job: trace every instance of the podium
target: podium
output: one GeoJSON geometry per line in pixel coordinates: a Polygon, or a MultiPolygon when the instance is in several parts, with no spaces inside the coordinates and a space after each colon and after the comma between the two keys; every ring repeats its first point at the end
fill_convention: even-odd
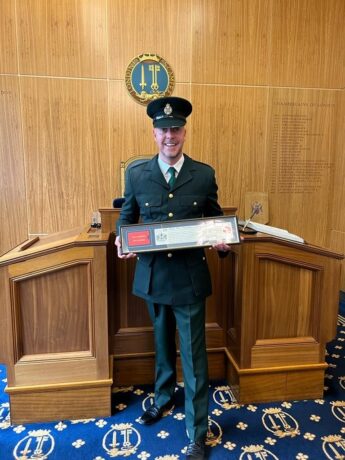
{"type": "Polygon", "coordinates": [[[107,305],[107,283],[106,262],[109,234],[103,234],[99,231],[85,231],[81,228],[30,240],[12,250],[0,258],[0,361],[7,365],[7,386],[5,391],[9,394],[11,423],[24,423],[40,421],[102,417],[111,415],[111,371],[109,363],[107,305]]]}
{"type": "Polygon", "coordinates": [[[338,311],[341,262],[343,255],[307,244],[295,243],[258,233],[254,236],[246,236],[243,244],[239,247],[234,248],[234,277],[232,281],[233,295],[228,311],[227,341],[225,351],[228,359],[227,378],[239,402],[243,403],[262,402],[278,400],[322,398],[324,384],[326,343],[335,337],[338,311]]]}

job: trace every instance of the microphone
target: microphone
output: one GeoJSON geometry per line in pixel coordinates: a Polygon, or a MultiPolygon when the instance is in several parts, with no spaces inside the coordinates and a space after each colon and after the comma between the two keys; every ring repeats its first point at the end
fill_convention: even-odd
{"type": "Polygon", "coordinates": [[[238,230],[243,233],[253,234],[257,233],[257,231],[253,229],[249,228],[247,228],[248,224],[250,223],[252,218],[257,214],[259,214],[260,210],[260,204],[256,204],[253,206],[253,210],[252,213],[249,218],[245,221],[245,223],[243,227],[238,230]]]}

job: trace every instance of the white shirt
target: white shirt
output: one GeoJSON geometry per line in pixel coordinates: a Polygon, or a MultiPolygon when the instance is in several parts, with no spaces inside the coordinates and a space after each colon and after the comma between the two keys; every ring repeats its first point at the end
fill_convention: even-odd
{"type": "Polygon", "coordinates": [[[172,166],[174,167],[176,171],[175,173],[175,177],[177,177],[181,169],[184,162],[184,155],[182,155],[180,159],[173,165],[168,164],[163,161],[162,161],[160,157],[158,157],[158,164],[168,184],[170,178],[170,174],[167,170],[172,166]]]}

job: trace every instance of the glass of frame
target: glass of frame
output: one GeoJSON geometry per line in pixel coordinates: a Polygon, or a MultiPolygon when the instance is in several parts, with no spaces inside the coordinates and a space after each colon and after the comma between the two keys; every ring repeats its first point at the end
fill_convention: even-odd
{"type": "Polygon", "coordinates": [[[218,243],[223,243],[231,245],[240,243],[237,216],[216,216],[213,217],[156,222],[141,224],[124,225],[120,226],[120,234],[123,254],[132,253],[172,250],[201,247],[208,247],[218,243]]]}

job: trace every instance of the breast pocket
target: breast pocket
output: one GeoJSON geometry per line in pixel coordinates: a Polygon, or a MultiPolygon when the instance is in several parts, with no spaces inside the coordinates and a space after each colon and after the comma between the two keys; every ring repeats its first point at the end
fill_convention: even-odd
{"type": "Polygon", "coordinates": [[[161,195],[143,195],[138,198],[138,203],[140,208],[140,212],[141,216],[144,221],[147,219],[152,220],[156,220],[161,214],[162,199],[161,195]]]}
{"type": "Polygon", "coordinates": [[[204,196],[196,195],[183,195],[185,196],[181,196],[179,201],[180,205],[180,210],[187,216],[192,217],[190,218],[197,217],[201,217],[205,201],[205,197],[204,196]]]}

